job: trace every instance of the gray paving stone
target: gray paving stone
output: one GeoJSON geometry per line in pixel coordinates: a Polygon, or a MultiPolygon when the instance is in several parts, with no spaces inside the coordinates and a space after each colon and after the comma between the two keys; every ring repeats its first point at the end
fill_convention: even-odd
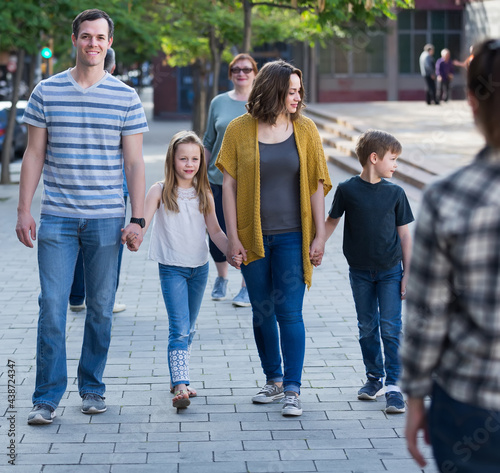
{"type": "Polygon", "coordinates": [[[312,461],[283,461],[277,462],[271,461],[267,462],[257,461],[248,461],[248,472],[253,473],[262,473],[285,472],[313,472],[317,471],[316,467],[312,461]]]}

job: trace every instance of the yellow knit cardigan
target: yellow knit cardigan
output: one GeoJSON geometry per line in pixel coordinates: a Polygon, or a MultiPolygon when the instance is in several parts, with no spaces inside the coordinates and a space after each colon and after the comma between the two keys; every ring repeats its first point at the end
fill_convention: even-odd
{"type": "MultiPolygon", "coordinates": [[[[247,251],[247,264],[265,256],[261,224],[260,205],[260,160],[258,143],[257,122],[250,114],[245,114],[233,120],[227,127],[215,165],[222,171],[226,170],[237,182],[237,196],[236,203],[238,236],[243,246],[247,251]]],[[[301,221],[303,238],[302,249],[304,281],[309,289],[311,285],[313,267],[309,258],[309,249],[315,234],[315,227],[313,219],[310,198],[317,190],[319,180],[323,181],[325,197],[332,187],[320,137],[314,122],[308,118],[302,116],[293,123],[296,146],[298,150],[300,167],[300,191],[301,221]]]]}

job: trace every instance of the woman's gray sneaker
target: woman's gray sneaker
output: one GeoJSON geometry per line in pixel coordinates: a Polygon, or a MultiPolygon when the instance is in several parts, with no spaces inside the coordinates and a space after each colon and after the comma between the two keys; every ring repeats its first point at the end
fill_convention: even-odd
{"type": "Polygon", "coordinates": [[[257,395],[253,396],[252,402],[257,403],[270,403],[276,400],[284,398],[283,386],[278,386],[274,383],[270,383],[263,386],[257,395]]]}
{"type": "Polygon", "coordinates": [[[298,416],[302,415],[302,411],[301,402],[298,396],[293,392],[290,391],[285,393],[285,397],[283,401],[282,414],[284,416],[298,416]]]}

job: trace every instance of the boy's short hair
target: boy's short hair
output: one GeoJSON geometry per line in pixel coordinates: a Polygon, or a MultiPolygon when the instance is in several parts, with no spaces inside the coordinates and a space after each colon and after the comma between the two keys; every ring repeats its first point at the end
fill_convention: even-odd
{"type": "Polygon", "coordinates": [[[373,153],[376,153],[379,158],[382,159],[388,151],[398,155],[402,153],[402,146],[398,140],[392,135],[383,131],[370,129],[364,133],[358,138],[355,149],[359,162],[363,167],[367,164],[369,156],[373,153]]]}

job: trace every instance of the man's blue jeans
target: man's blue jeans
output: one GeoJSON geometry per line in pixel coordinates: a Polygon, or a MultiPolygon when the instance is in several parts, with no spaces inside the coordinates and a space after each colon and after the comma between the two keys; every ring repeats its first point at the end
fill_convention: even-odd
{"type": "Polygon", "coordinates": [[[41,291],[39,297],[36,385],[32,404],[44,403],[56,408],[65,391],[67,383],[66,344],[66,319],[68,299],[72,283],[75,266],[80,246],[83,252],[87,292],[87,309],[81,356],[78,368],[78,386],[81,397],[87,393],[104,394],[105,388],[102,378],[106,362],[109,345],[117,274],[116,270],[123,218],[89,219],[82,219],[42,215],[38,235],[38,257],[41,291]]]}
{"type": "Polygon", "coordinates": [[[302,232],[290,232],[280,234],[263,236],[265,252],[265,257],[242,266],[242,271],[247,287],[252,306],[254,335],[263,370],[267,381],[283,382],[285,391],[293,391],[300,394],[301,379],[305,350],[305,331],[302,313],[303,301],[305,288],[302,257],[302,232]],[[281,337],[281,352],[283,356],[284,374],[281,366],[280,339],[281,337]]]}
{"type": "Polygon", "coordinates": [[[208,279],[209,263],[194,268],[165,265],[159,263],[159,270],[160,281],[169,321],[168,360],[172,387],[181,384],[190,384],[189,373],[189,360],[192,341],[195,334],[195,325],[208,279]]]}
{"type": "Polygon", "coordinates": [[[388,270],[378,271],[359,270],[350,268],[349,273],[350,282],[357,314],[359,334],[359,341],[367,376],[378,378],[386,377],[385,385],[393,385],[397,384],[400,372],[400,361],[398,355],[402,325],[402,313],[401,288],[402,270],[401,263],[388,270]],[[382,340],[385,359],[385,364],[382,355],[381,340],[382,340]]]}
{"type": "Polygon", "coordinates": [[[429,412],[429,431],[434,455],[439,471],[443,473],[498,473],[500,469],[500,412],[489,410],[460,402],[450,397],[438,384],[434,383],[431,406],[429,412]]]}

